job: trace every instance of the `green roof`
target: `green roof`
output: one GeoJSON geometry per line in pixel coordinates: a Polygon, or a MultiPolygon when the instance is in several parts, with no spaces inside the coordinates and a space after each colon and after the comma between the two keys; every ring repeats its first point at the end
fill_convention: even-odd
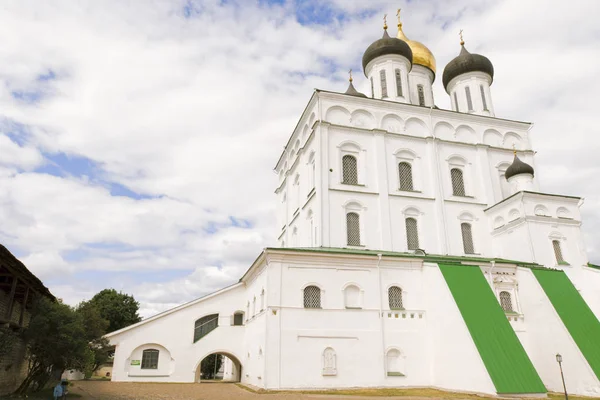
{"type": "Polygon", "coordinates": [[[442,255],[429,254],[421,255],[405,252],[397,252],[376,250],[344,248],[316,247],[312,248],[276,248],[270,247],[265,250],[306,252],[336,254],[348,254],[374,256],[381,255],[387,257],[410,258],[422,260],[429,262],[448,262],[452,263],[471,262],[483,262],[488,263],[493,261],[497,263],[510,264],[516,264],[522,266],[530,267],[541,266],[535,263],[499,258],[491,258],[472,256],[464,256],[442,255]]]}
{"type": "Polygon", "coordinates": [[[591,268],[598,269],[600,270],[600,266],[598,265],[593,264],[588,262],[587,266],[591,268]]]}

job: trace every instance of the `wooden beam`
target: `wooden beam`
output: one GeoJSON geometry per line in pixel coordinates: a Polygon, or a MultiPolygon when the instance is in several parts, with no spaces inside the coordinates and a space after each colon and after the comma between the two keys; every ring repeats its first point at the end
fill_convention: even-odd
{"type": "Polygon", "coordinates": [[[13,279],[11,291],[9,297],[9,301],[5,316],[5,319],[9,321],[11,320],[14,303],[14,300],[17,284],[18,279],[16,277],[13,279]]]}
{"type": "Polygon", "coordinates": [[[19,320],[19,326],[22,327],[23,327],[24,316],[26,309],[28,300],[29,292],[29,287],[27,287],[24,298],[21,308],[19,320]]]}

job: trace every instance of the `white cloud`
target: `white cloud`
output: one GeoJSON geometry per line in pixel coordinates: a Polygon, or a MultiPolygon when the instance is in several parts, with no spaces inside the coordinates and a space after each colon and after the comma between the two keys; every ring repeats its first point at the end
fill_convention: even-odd
{"type": "MultiPolygon", "coordinates": [[[[468,50],[487,55],[497,71],[492,89],[497,116],[536,122],[532,137],[538,152],[536,173],[547,191],[585,196],[587,244],[593,259],[600,262],[600,244],[593,234],[600,226],[600,185],[589,184],[599,172],[595,153],[600,143],[594,105],[600,85],[596,70],[600,58],[599,31],[595,20],[600,2],[573,2],[567,7],[551,7],[544,1],[490,1],[414,2],[404,5],[389,1],[369,2],[369,14],[360,2],[334,1],[331,6],[345,9],[347,15],[326,25],[303,26],[295,20],[293,4],[271,7],[262,3],[195,2],[198,12],[185,19],[184,1],[80,2],[75,6],[67,0],[7,2],[0,17],[0,81],[0,116],[28,126],[27,143],[20,145],[0,133],[0,240],[27,254],[26,263],[39,277],[50,277],[57,269],[67,274],[61,285],[50,289],[73,302],[102,288],[102,281],[76,287],[68,284],[71,270],[156,271],[174,268],[194,270],[190,276],[161,284],[142,282],[118,289],[135,293],[147,313],[187,300],[236,280],[265,246],[274,243],[274,165],[314,88],[344,91],[347,68],[358,69],[363,50],[381,35],[381,14],[387,11],[391,34],[395,31],[395,7],[402,6],[405,34],[428,45],[437,57],[436,104],[445,109],[450,104],[441,84],[442,67],[459,52],[457,30],[464,29],[468,50]],[[93,159],[99,169],[93,177],[56,177],[31,171],[44,162],[40,152],[70,154],[93,159]],[[141,200],[111,196],[107,181],[119,183],[150,198],[141,200]],[[13,98],[11,91],[39,93],[39,100],[29,103],[13,98]],[[118,250],[85,247],[101,241],[123,245],[118,250]],[[231,226],[229,217],[248,219],[253,229],[231,226]],[[56,79],[39,79],[52,71],[56,79]],[[85,257],[71,255],[85,249],[85,257]]],[[[356,87],[368,92],[368,83],[356,72],[356,87]]]]}

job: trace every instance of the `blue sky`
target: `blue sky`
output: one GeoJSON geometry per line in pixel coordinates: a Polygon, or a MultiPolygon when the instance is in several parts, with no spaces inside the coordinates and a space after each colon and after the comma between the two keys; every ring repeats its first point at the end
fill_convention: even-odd
{"type": "MultiPolygon", "coordinates": [[[[395,32],[395,10],[402,6],[405,34],[426,44],[436,55],[439,70],[458,53],[458,30],[464,28],[468,49],[488,55],[497,70],[492,90],[497,116],[536,122],[532,139],[537,150],[536,172],[547,192],[586,196],[584,209],[586,246],[593,260],[600,263],[600,240],[592,234],[600,225],[600,186],[588,184],[600,173],[595,154],[600,140],[593,105],[600,88],[597,71],[600,31],[593,17],[598,12],[598,2],[578,2],[567,8],[551,8],[542,1],[370,1],[182,1],[84,2],[75,7],[66,0],[12,2],[0,16],[0,36],[4,38],[0,57],[0,240],[38,274],[56,295],[73,305],[108,286],[136,295],[145,317],[237,281],[263,247],[275,244],[274,198],[275,176],[271,170],[314,89],[345,91],[348,68],[354,69],[357,89],[368,92],[367,82],[359,72],[363,50],[381,35],[382,15],[387,12],[391,32],[395,32]],[[577,26],[557,34],[556,26],[577,26]]],[[[434,90],[437,106],[449,108],[449,102],[438,78],[434,90]]]]}

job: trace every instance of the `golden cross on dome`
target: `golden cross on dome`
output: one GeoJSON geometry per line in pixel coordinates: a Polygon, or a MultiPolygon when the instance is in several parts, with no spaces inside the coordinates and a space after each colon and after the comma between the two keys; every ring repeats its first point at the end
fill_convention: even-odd
{"type": "Polygon", "coordinates": [[[351,69],[348,71],[349,75],[349,82],[352,82],[353,81],[352,74],[352,69],[351,69]]]}
{"type": "Polygon", "coordinates": [[[398,24],[401,25],[400,15],[401,11],[401,8],[398,8],[397,11],[396,15],[398,20],[398,24]]]}
{"type": "Polygon", "coordinates": [[[459,32],[459,36],[461,41],[460,42],[461,45],[464,45],[465,41],[464,43],[463,35],[463,31],[462,28],[459,32]]]}
{"type": "Polygon", "coordinates": [[[388,26],[387,25],[387,14],[384,14],[383,21],[384,19],[384,30],[387,30],[388,26]]]}

